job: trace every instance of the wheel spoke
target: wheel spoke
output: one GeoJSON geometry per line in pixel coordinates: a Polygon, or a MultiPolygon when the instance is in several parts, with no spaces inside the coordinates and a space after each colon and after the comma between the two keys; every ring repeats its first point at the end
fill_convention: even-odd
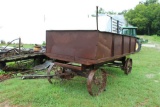
{"type": "Polygon", "coordinates": [[[95,71],[97,70],[92,70],[89,75],[88,77],[87,84],[87,88],[90,95],[95,96],[97,95],[105,89],[106,83],[106,72],[102,70],[99,70],[95,71]]]}
{"type": "Polygon", "coordinates": [[[125,62],[125,66],[124,73],[128,75],[130,73],[132,69],[132,59],[128,58],[125,62]]]}

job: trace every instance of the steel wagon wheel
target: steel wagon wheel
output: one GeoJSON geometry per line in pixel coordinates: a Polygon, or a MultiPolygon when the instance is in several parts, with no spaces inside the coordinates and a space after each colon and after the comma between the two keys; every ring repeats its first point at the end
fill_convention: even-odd
{"type": "Polygon", "coordinates": [[[124,72],[127,76],[130,72],[131,74],[132,66],[132,59],[129,58],[125,61],[124,72]]]}
{"type": "Polygon", "coordinates": [[[90,71],[89,76],[88,74],[87,84],[87,88],[90,95],[95,96],[96,96],[100,93],[105,90],[106,84],[106,82],[107,76],[105,71],[101,69],[97,70],[94,70],[90,71]]]}

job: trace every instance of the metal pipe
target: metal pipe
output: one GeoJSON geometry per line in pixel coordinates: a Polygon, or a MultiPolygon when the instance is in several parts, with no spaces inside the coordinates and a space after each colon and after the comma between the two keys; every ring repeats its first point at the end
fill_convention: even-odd
{"type": "Polygon", "coordinates": [[[119,21],[117,19],[117,34],[119,34],[119,21]]]}
{"type": "Polygon", "coordinates": [[[97,30],[98,32],[98,6],[96,6],[96,20],[97,30]]]}
{"type": "Polygon", "coordinates": [[[19,38],[19,55],[21,52],[21,38],[19,38]]]}
{"type": "Polygon", "coordinates": [[[62,63],[57,62],[53,62],[55,63],[55,65],[61,66],[67,68],[74,69],[75,70],[82,71],[82,67],[76,66],[71,65],[62,63]]]}
{"type": "Polygon", "coordinates": [[[111,33],[112,31],[112,17],[110,17],[111,19],[111,33]]]}

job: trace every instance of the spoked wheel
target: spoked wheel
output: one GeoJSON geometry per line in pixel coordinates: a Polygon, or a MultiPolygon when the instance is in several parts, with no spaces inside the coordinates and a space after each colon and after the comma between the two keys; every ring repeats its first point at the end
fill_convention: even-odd
{"type": "Polygon", "coordinates": [[[97,70],[94,70],[90,71],[89,76],[88,74],[87,84],[87,88],[90,95],[95,96],[96,96],[100,93],[105,90],[106,84],[106,82],[107,76],[105,71],[101,69],[97,70]]]}
{"type": "Polygon", "coordinates": [[[124,70],[124,72],[127,76],[130,72],[131,74],[132,66],[132,59],[128,58],[125,63],[124,70]]]}
{"type": "Polygon", "coordinates": [[[75,76],[74,71],[73,73],[70,69],[66,69],[62,67],[54,65],[53,63],[51,66],[50,64],[50,68],[49,66],[47,73],[49,83],[53,84],[51,83],[54,83],[50,80],[53,78],[54,75],[54,79],[55,78],[63,80],[70,80],[71,79],[75,76]]]}

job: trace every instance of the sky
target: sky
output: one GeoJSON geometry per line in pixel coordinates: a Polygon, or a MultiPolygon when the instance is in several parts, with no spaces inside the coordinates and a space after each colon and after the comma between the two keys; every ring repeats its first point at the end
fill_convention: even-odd
{"type": "Polygon", "coordinates": [[[91,23],[90,24],[88,20],[86,20],[88,16],[94,13],[96,9],[96,6],[102,7],[106,11],[112,11],[119,12],[133,8],[142,0],[0,0],[0,40],[10,41],[16,38],[17,38],[21,37],[23,43],[36,43],[41,44],[44,40],[45,42],[45,32],[46,30],[63,29],[79,29],[79,27],[85,27],[82,29],[87,29],[87,25],[93,25],[92,27],[96,29],[96,25],[91,23]]]}

